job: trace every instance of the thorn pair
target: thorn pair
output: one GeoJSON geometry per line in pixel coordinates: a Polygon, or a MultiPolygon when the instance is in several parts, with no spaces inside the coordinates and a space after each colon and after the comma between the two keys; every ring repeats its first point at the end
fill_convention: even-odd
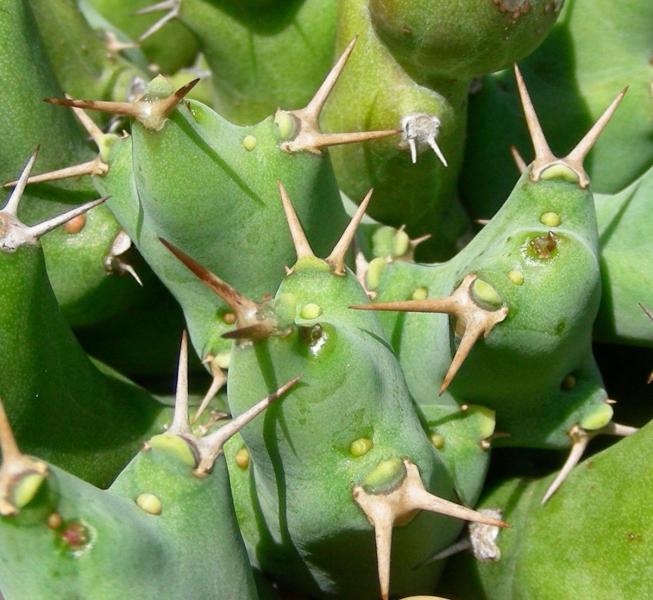
{"type": "Polygon", "coordinates": [[[403,117],[401,121],[401,128],[404,142],[408,144],[410,150],[412,163],[416,164],[418,147],[425,144],[431,148],[445,168],[449,165],[438,144],[437,139],[440,129],[441,122],[437,116],[421,113],[415,113],[403,117]]]}
{"type": "Polygon", "coordinates": [[[137,15],[142,15],[152,13],[152,12],[167,11],[165,15],[160,18],[143,33],[139,36],[138,41],[142,42],[164,27],[168,22],[178,17],[179,15],[181,4],[181,0],[165,0],[141,9],[136,12],[137,15]]]}
{"type": "Polygon", "coordinates": [[[468,274],[459,286],[449,297],[434,299],[388,302],[368,305],[361,305],[349,306],[353,309],[364,310],[439,313],[444,313],[456,318],[463,331],[461,340],[439,390],[440,395],[444,393],[467,357],[475,344],[481,336],[487,337],[494,327],[505,319],[508,313],[508,307],[501,306],[493,310],[482,307],[474,300],[473,287],[476,282],[480,281],[475,274],[468,274]]]}
{"type": "Polygon", "coordinates": [[[547,490],[540,503],[544,505],[559,488],[569,475],[573,469],[580,461],[590,441],[595,437],[599,435],[611,435],[623,437],[631,435],[639,430],[636,428],[611,422],[603,428],[593,431],[588,431],[576,425],[570,430],[569,435],[572,441],[572,446],[569,454],[562,468],[547,490]]]}
{"type": "Polygon", "coordinates": [[[320,154],[322,148],[335,145],[362,142],[386,137],[400,133],[400,129],[344,133],[322,133],[319,124],[320,115],[328,98],[343,70],[352,52],[357,40],[356,36],[350,42],[328,74],[318,90],[310,101],[304,108],[290,111],[278,110],[276,118],[285,115],[290,117],[295,125],[293,137],[281,143],[281,149],[291,153],[305,151],[316,154],[320,154]]]}
{"type": "Polygon", "coordinates": [[[154,130],[160,130],[169,116],[199,81],[198,77],[164,98],[148,99],[141,98],[131,102],[121,102],[97,100],[84,100],[68,98],[47,98],[43,100],[47,103],[75,108],[95,110],[112,114],[128,116],[140,122],[144,127],[154,130]]]}
{"type": "Polygon", "coordinates": [[[193,448],[198,459],[193,473],[198,477],[205,477],[212,471],[214,463],[223,451],[224,444],[234,435],[241,430],[275,401],[282,396],[300,380],[300,376],[294,377],[275,391],[238,416],[231,419],[214,432],[202,437],[195,436],[191,431],[188,406],[188,348],[187,335],[185,330],[182,335],[177,377],[175,406],[173,420],[165,435],[175,435],[181,437],[193,448]]]}
{"type": "Polygon", "coordinates": [[[103,197],[74,208],[67,212],[56,216],[36,225],[28,226],[21,222],[17,215],[19,204],[21,200],[33,166],[38,154],[38,147],[29,159],[5,205],[0,211],[0,250],[7,252],[12,252],[25,245],[35,245],[40,237],[46,233],[97,206],[105,201],[109,197],[103,197]]]}
{"type": "Polygon", "coordinates": [[[366,490],[364,486],[356,486],[353,490],[353,498],[361,508],[375,531],[378,571],[382,600],[389,600],[390,561],[392,534],[395,523],[407,523],[415,512],[423,510],[449,516],[454,518],[483,523],[497,527],[509,527],[502,520],[491,517],[431,494],[425,488],[416,465],[404,458],[402,466],[404,473],[403,479],[395,488],[387,492],[375,493],[366,490]]]}
{"type": "MultiPolygon", "coordinates": [[[[549,167],[557,165],[567,167],[575,174],[581,188],[585,188],[590,184],[589,177],[583,167],[584,160],[605,128],[625,94],[628,88],[626,87],[620,92],[574,149],[563,158],[556,157],[552,152],[545,137],[521,73],[516,63],[514,69],[518,88],[528,128],[535,153],[535,158],[530,167],[531,171],[530,176],[533,181],[538,181],[549,167]]],[[[525,165],[523,159],[515,159],[521,171],[525,165]]]]}

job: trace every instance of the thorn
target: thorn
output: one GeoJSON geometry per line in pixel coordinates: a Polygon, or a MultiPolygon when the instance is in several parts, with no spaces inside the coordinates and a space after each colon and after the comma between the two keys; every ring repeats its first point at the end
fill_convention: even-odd
{"type": "Polygon", "coordinates": [[[280,387],[275,391],[238,416],[233,418],[227,423],[216,431],[202,439],[198,440],[201,458],[199,464],[194,473],[197,477],[204,477],[210,472],[225,443],[235,434],[241,430],[275,401],[281,397],[301,379],[301,376],[296,376],[280,387]]]}
{"type": "Polygon", "coordinates": [[[113,114],[126,115],[139,121],[144,127],[155,130],[159,130],[176,107],[200,80],[194,79],[165,98],[150,100],[137,100],[133,102],[119,102],[96,100],[82,100],[66,98],[45,98],[44,101],[51,104],[86,109],[96,110],[113,114]]]}
{"type": "Polygon", "coordinates": [[[638,303],[640,307],[648,318],[652,321],[653,321],[653,312],[646,307],[641,303],[638,303]]]}
{"type": "Polygon", "coordinates": [[[510,144],[510,152],[514,162],[518,169],[520,173],[524,173],[527,171],[528,167],[525,161],[516,146],[510,144]]]}
{"type": "Polygon", "coordinates": [[[111,197],[109,196],[105,196],[74,208],[65,213],[58,215],[38,224],[28,227],[29,234],[36,239],[40,238],[44,234],[78,216],[85,213],[106,201],[111,197]]]}
{"type": "Polygon", "coordinates": [[[279,180],[277,183],[284,211],[295,249],[298,260],[302,258],[315,256],[307,239],[304,231],[298,218],[293,206],[283,185],[279,180]]]}
{"type": "Polygon", "coordinates": [[[0,448],[2,452],[2,464],[0,468],[0,515],[7,516],[18,514],[20,508],[31,500],[48,472],[47,466],[44,462],[33,459],[21,453],[18,447],[2,402],[0,399],[0,448]],[[34,486],[31,492],[27,490],[24,498],[16,497],[20,487],[27,479],[35,476],[40,479],[39,486],[34,486]]]}
{"type": "Polygon", "coordinates": [[[3,213],[16,217],[19,204],[26,186],[33,166],[39,152],[40,147],[37,146],[28,160],[22,171],[20,176],[16,183],[14,190],[2,210],[3,213]]]}
{"type": "Polygon", "coordinates": [[[192,420],[193,425],[197,421],[204,412],[212,399],[213,399],[226,382],[227,378],[224,372],[218,367],[212,365],[211,371],[212,369],[213,378],[211,384],[192,420]]]}
{"type": "Polygon", "coordinates": [[[325,260],[332,266],[335,275],[345,275],[345,258],[348,250],[354,239],[356,231],[363,217],[371,199],[373,188],[368,191],[341,237],[330,254],[325,260]]]}
{"type": "Polygon", "coordinates": [[[413,138],[409,138],[408,143],[410,150],[412,164],[416,164],[417,160],[417,149],[416,140],[413,138]]]}
{"type": "Polygon", "coordinates": [[[162,244],[173,254],[206,285],[216,293],[235,313],[238,321],[242,324],[247,321],[251,321],[252,317],[258,310],[258,305],[250,299],[236,291],[233,287],[205,268],[181,250],[163,238],[159,238],[162,244]]]}
{"type": "Polygon", "coordinates": [[[167,431],[168,434],[173,435],[188,434],[191,432],[189,424],[188,411],[188,364],[187,333],[185,329],[182,333],[178,365],[175,404],[173,420],[167,431]]]}
{"type": "Polygon", "coordinates": [[[475,223],[484,226],[490,223],[491,219],[475,219],[475,223]]]}
{"type": "Polygon", "coordinates": [[[140,47],[139,44],[132,42],[123,42],[119,40],[117,36],[113,32],[109,31],[105,31],[105,45],[110,57],[119,54],[121,51],[140,47]]]}
{"type": "Polygon", "coordinates": [[[120,274],[127,274],[131,276],[141,288],[144,284],[131,264],[116,259],[114,269],[120,274]]]}
{"type": "Polygon", "coordinates": [[[507,523],[441,498],[429,493],[425,488],[416,465],[404,458],[405,477],[402,482],[390,492],[370,493],[362,486],[355,486],[353,490],[353,498],[361,508],[374,529],[377,549],[377,559],[381,596],[385,600],[389,599],[389,589],[391,541],[394,524],[417,510],[425,510],[455,518],[478,522],[499,527],[508,527],[507,523]]]}
{"type": "MultiPolygon", "coordinates": [[[[88,115],[82,108],[76,107],[72,107],[73,112],[88,134],[92,139],[98,148],[99,148],[102,139],[105,134],[88,115]]],[[[66,99],[72,100],[72,97],[67,94],[64,95],[66,99]]]]}
{"type": "Polygon", "coordinates": [[[138,39],[139,42],[142,42],[164,27],[168,22],[178,17],[181,3],[181,0],[164,0],[164,1],[139,10],[136,14],[141,15],[162,10],[168,10],[168,12],[145,31],[138,39]]]}
{"type": "MultiPolygon", "coordinates": [[[[92,176],[102,176],[107,174],[109,170],[109,165],[102,160],[98,155],[95,159],[72,166],[32,176],[27,179],[26,184],[33,184],[60,180],[68,178],[79,177],[87,175],[92,176]]],[[[19,181],[15,180],[2,184],[6,187],[15,187],[19,181]]]]}
{"type": "Polygon", "coordinates": [[[556,157],[552,153],[543,132],[522,75],[516,62],[514,68],[517,84],[526,121],[535,153],[536,157],[534,162],[548,164],[555,161],[556,157]]]}
{"type": "Polygon", "coordinates": [[[571,450],[562,468],[548,488],[541,501],[543,506],[560,487],[581,459],[590,441],[595,437],[603,434],[624,437],[631,435],[637,431],[637,428],[631,427],[612,422],[602,428],[594,431],[587,431],[576,425],[568,432],[572,442],[571,450]]]}
{"type": "Polygon", "coordinates": [[[480,306],[474,301],[471,288],[477,278],[476,274],[468,274],[458,288],[449,297],[437,299],[414,300],[350,306],[351,309],[366,310],[437,313],[443,313],[458,318],[464,327],[464,333],[438,393],[442,395],[453,379],[474,345],[481,336],[487,337],[494,327],[505,319],[508,313],[508,308],[503,306],[495,310],[489,310],[480,306]]]}
{"type": "MultiPolygon", "coordinates": [[[[583,166],[583,161],[607,125],[623,98],[628,89],[628,85],[621,91],[604,111],[587,133],[570,153],[566,157],[562,159],[565,163],[570,165],[580,172],[584,173],[583,166]]],[[[587,184],[589,184],[589,178],[587,178],[587,184]]]]}
{"type": "Polygon", "coordinates": [[[321,112],[351,53],[358,37],[354,37],[340,56],[313,97],[304,108],[291,111],[282,111],[293,116],[299,124],[298,131],[294,138],[281,143],[280,148],[289,153],[305,151],[320,155],[321,148],[334,145],[362,142],[385,137],[399,133],[398,129],[363,132],[341,133],[322,133],[319,126],[319,119],[321,112]]]}

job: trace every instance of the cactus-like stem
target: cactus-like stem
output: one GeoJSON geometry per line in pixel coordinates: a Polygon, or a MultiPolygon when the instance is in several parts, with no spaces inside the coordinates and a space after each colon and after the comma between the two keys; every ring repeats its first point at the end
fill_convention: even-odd
{"type": "Polygon", "coordinates": [[[501,527],[509,527],[505,522],[433,495],[426,490],[415,464],[404,459],[405,475],[400,483],[389,492],[381,493],[367,491],[364,486],[356,486],[353,490],[353,498],[361,508],[375,531],[378,572],[382,599],[387,600],[389,596],[390,562],[392,531],[395,523],[407,523],[417,510],[424,510],[456,518],[501,527]]]}
{"type": "Polygon", "coordinates": [[[541,501],[542,505],[546,503],[551,497],[560,487],[567,478],[573,469],[580,461],[590,441],[599,434],[611,435],[623,437],[631,435],[637,431],[637,428],[631,427],[612,422],[602,428],[594,431],[588,431],[577,425],[570,430],[569,435],[572,440],[572,445],[571,450],[562,468],[554,480],[548,488],[541,501]]]}

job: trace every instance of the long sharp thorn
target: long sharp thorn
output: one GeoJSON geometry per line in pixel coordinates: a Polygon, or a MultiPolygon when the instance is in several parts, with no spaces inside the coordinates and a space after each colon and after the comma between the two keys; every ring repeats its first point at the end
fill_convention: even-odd
{"type": "Polygon", "coordinates": [[[67,98],[45,98],[44,102],[55,105],[64,106],[75,108],[96,110],[113,114],[118,114],[125,115],[137,118],[139,114],[137,103],[129,102],[119,102],[96,100],[73,99],[67,98]]]}
{"type": "Polygon", "coordinates": [[[578,164],[582,169],[582,162],[589,152],[607,125],[628,89],[626,86],[615,98],[587,133],[576,146],[563,160],[572,164],[578,164]]]}
{"type": "Polygon", "coordinates": [[[326,260],[333,268],[335,274],[342,275],[345,273],[345,258],[348,250],[354,239],[356,231],[363,217],[371,199],[373,188],[368,191],[341,237],[326,260]]]}
{"type": "Polygon", "coordinates": [[[158,20],[143,33],[139,36],[138,41],[142,42],[153,35],[165,26],[168,22],[174,20],[178,15],[178,10],[175,8],[171,10],[158,20]]]}
{"type": "Polygon", "coordinates": [[[14,189],[2,211],[17,218],[17,212],[19,204],[30,175],[33,166],[39,151],[39,146],[37,146],[23,169],[14,189]]]}
{"type": "Polygon", "coordinates": [[[314,140],[314,147],[318,148],[346,144],[357,143],[387,137],[398,134],[402,131],[398,129],[392,129],[390,130],[383,130],[343,133],[319,133],[314,140]]]}
{"type": "Polygon", "coordinates": [[[520,173],[526,172],[528,167],[525,161],[516,146],[510,144],[510,152],[514,162],[518,169],[520,173]]]}
{"type": "Polygon", "coordinates": [[[172,423],[168,429],[168,433],[173,434],[182,434],[190,432],[188,413],[188,381],[187,332],[184,330],[182,334],[179,356],[176,390],[174,414],[172,423]]]}
{"type": "Polygon", "coordinates": [[[140,9],[135,12],[136,15],[142,15],[165,10],[173,10],[176,6],[176,0],[163,0],[163,1],[144,7],[140,9]]]}
{"type": "Polygon", "coordinates": [[[515,62],[514,68],[517,84],[525,117],[536,156],[539,159],[550,160],[553,156],[545,137],[524,81],[520,70],[515,62]]]}
{"type": "Polygon", "coordinates": [[[344,68],[347,61],[357,41],[357,37],[354,37],[340,56],[336,63],[329,72],[327,76],[307,106],[302,111],[317,122],[324,105],[344,68]]]}
{"type": "Polygon", "coordinates": [[[374,516],[374,521],[375,537],[377,556],[377,565],[381,596],[382,600],[388,600],[389,596],[391,555],[391,548],[393,528],[393,515],[387,510],[374,516]]]}
{"type": "Polygon", "coordinates": [[[223,446],[231,437],[242,429],[267,408],[275,401],[281,397],[301,379],[301,376],[296,376],[283,385],[275,391],[238,416],[233,418],[219,429],[201,440],[202,446],[209,450],[203,455],[195,472],[198,476],[202,476],[209,472],[212,468],[215,460],[222,450],[223,446]]]}
{"type": "Polygon", "coordinates": [[[467,326],[465,331],[447,372],[439,389],[439,396],[444,393],[454,378],[458,371],[476,343],[483,333],[483,328],[479,327],[467,326]]]}
{"type": "Polygon", "coordinates": [[[28,227],[28,230],[31,235],[37,239],[46,233],[57,227],[103,203],[110,197],[106,196],[96,200],[88,202],[69,211],[51,218],[41,223],[28,227]]]}
{"type": "Polygon", "coordinates": [[[224,373],[221,369],[217,368],[213,375],[213,378],[210,386],[194,416],[191,422],[195,423],[205,411],[209,404],[226,382],[227,379],[224,373]]]}
{"type": "Polygon", "coordinates": [[[191,271],[206,285],[210,288],[226,303],[232,308],[236,314],[237,318],[242,318],[246,312],[257,309],[258,305],[238,292],[230,285],[208,270],[178,248],[163,238],[159,238],[162,244],[169,250],[191,271]]]}
{"type": "MultiPolygon", "coordinates": [[[[33,184],[47,182],[88,175],[92,176],[99,175],[105,175],[109,169],[108,165],[101,160],[100,157],[96,157],[95,159],[76,165],[32,176],[27,179],[27,184],[33,184]]],[[[16,180],[5,183],[3,187],[13,187],[17,185],[18,181],[16,180]]]]}
{"type": "Polygon", "coordinates": [[[353,305],[349,306],[350,309],[363,310],[392,311],[434,313],[454,314],[456,307],[455,302],[449,297],[446,298],[421,300],[398,301],[363,305],[353,305]]]}
{"type": "Polygon", "coordinates": [[[315,256],[307,239],[304,231],[299,220],[285,188],[281,182],[277,180],[277,184],[279,191],[283,208],[291,235],[298,259],[306,257],[313,257],[315,256]]]}
{"type": "Polygon", "coordinates": [[[143,287],[143,283],[141,279],[133,267],[133,266],[128,263],[120,263],[120,269],[125,273],[129,274],[136,282],[140,287],[143,287]]]}

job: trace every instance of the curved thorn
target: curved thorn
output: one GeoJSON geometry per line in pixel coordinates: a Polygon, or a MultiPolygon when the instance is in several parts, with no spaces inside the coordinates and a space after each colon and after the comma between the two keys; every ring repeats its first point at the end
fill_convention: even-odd
{"type": "Polygon", "coordinates": [[[446,159],[439,146],[436,141],[435,137],[428,137],[427,142],[436,155],[440,161],[445,167],[449,167],[446,159]]]}
{"type": "Polygon", "coordinates": [[[581,459],[590,440],[592,437],[579,427],[575,427],[570,433],[573,441],[571,450],[562,468],[548,488],[541,501],[543,506],[559,488],[569,475],[573,469],[581,459]]]}
{"type": "Polygon", "coordinates": [[[576,146],[563,160],[567,163],[578,164],[581,169],[583,161],[607,125],[628,89],[626,85],[610,104],[587,133],[576,146]]]}
{"type": "Polygon", "coordinates": [[[159,100],[157,103],[162,118],[167,118],[177,106],[197,84],[200,80],[200,78],[196,78],[182,86],[170,95],[165,98],[159,100]]]}
{"type": "Polygon", "coordinates": [[[143,283],[141,279],[133,267],[133,266],[126,262],[118,261],[118,269],[120,272],[129,274],[136,282],[140,287],[143,287],[143,283]]]}
{"type": "Polygon", "coordinates": [[[7,214],[17,217],[17,213],[18,207],[26,186],[33,166],[39,152],[40,146],[37,146],[28,160],[22,171],[14,189],[9,198],[2,211],[7,214]]]}
{"type": "Polygon", "coordinates": [[[345,258],[348,250],[355,236],[356,231],[363,217],[371,199],[373,188],[368,191],[341,237],[326,260],[333,268],[334,273],[338,275],[344,275],[345,271],[345,258]]]}
{"type": "Polygon", "coordinates": [[[522,105],[531,139],[537,159],[542,159],[548,161],[554,158],[543,132],[520,70],[515,62],[514,69],[517,83],[522,105]]]}
{"type": "Polygon", "coordinates": [[[277,184],[281,199],[283,208],[296,252],[297,259],[315,256],[310,245],[285,188],[281,182],[277,180],[277,184]]]}
{"type": "Polygon", "coordinates": [[[30,235],[37,239],[46,233],[78,216],[87,212],[93,208],[101,204],[110,198],[110,196],[106,196],[96,200],[88,202],[65,213],[58,215],[38,224],[30,226],[27,228],[30,235]]]}

